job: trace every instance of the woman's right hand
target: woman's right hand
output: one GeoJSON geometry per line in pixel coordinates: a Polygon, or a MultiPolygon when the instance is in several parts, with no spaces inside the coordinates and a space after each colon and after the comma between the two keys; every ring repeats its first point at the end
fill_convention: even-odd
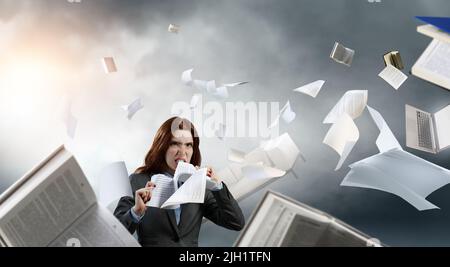
{"type": "Polygon", "coordinates": [[[147,208],[146,203],[151,199],[152,191],[156,185],[152,182],[148,181],[145,187],[140,189],[135,192],[135,204],[133,208],[134,211],[137,215],[142,216],[145,212],[147,208]]]}

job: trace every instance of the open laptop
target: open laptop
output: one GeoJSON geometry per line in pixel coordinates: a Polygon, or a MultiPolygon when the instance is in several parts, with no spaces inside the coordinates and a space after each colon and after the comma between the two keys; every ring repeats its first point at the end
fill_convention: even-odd
{"type": "Polygon", "coordinates": [[[424,111],[409,105],[405,105],[406,136],[406,144],[408,147],[431,153],[436,153],[450,146],[450,105],[448,105],[437,112],[433,114],[424,111]]]}

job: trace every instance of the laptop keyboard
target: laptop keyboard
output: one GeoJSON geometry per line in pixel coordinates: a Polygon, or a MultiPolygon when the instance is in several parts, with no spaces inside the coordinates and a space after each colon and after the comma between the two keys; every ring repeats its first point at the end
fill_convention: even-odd
{"type": "Polygon", "coordinates": [[[432,144],[431,128],[430,121],[430,116],[428,116],[428,114],[418,111],[416,111],[417,115],[418,136],[418,145],[421,147],[429,149],[433,149],[432,144]]]}

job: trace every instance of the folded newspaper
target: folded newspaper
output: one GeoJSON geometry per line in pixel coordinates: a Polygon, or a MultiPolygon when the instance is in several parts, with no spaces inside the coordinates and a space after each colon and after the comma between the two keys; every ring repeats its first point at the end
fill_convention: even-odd
{"type": "Polygon", "coordinates": [[[48,246],[81,246],[85,247],[94,246],[140,246],[136,240],[109,211],[98,203],[94,192],[82,170],[73,155],[61,145],[57,150],[15,183],[0,196],[0,246],[31,246],[35,247],[48,246]]]}

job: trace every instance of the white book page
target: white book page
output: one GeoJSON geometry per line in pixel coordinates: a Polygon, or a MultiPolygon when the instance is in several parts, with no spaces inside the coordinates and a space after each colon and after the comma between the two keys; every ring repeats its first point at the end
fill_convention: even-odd
{"type": "Polygon", "coordinates": [[[438,138],[439,148],[442,149],[450,146],[450,105],[447,106],[434,114],[436,129],[436,133],[438,138]]]}
{"type": "Polygon", "coordinates": [[[139,247],[140,245],[136,240],[112,214],[105,208],[99,205],[93,205],[86,213],[77,220],[62,234],[55,239],[50,245],[52,247],[64,247],[68,246],[89,247],[139,247]]]}
{"type": "Polygon", "coordinates": [[[155,188],[152,191],[152,195],[150,201],[147,202],[146,205],[147,206],[160,208],[165,201],[170,198],[175,191],[175,186],[172,178],[164,175],[162,174],[156,174],[151,177],[151,181],[155,184],[155,188]]]}
{"type": "Polygon", "coordinates": [[[419,77],[444,87],[450,90],[450,43],[444,42],[434,39],[427,48],[417,61],[415,65],[413,66],[412,71],[413,74],[419,77]]]}
{"type": "Polygon", "coordinates": [[[46,164],[12,195],[1,204],[0,209],[0,233],[5,242],[9,246],[46,246],[58,235],[62,232],[90,207],[96,203],[95,195],[84,174],[74,158],[67,152],[62,152],[66,154],[58,156],[46,164]]]}

